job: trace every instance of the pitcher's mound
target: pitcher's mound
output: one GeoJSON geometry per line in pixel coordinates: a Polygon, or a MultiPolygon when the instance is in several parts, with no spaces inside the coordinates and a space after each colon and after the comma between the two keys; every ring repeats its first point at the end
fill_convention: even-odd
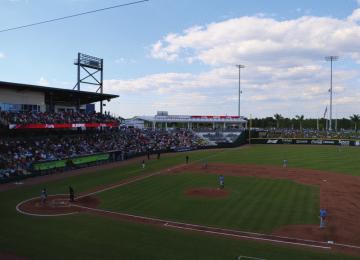
{"type": "Polygon", "coordinates": [[[229,192],[228,191],[223,189],[209,188],[193,188],[185,190],[185,194],[188,196],[194,197],[209,198],[215,198],[224,197],[228,196],[229,192]]]}

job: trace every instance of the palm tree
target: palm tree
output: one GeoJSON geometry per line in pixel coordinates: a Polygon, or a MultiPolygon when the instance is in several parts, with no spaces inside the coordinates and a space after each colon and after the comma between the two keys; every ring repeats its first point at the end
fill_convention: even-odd
{"type": "Polygon", "coordinates": [[[299,122],[300,126],[300,131],[302,131],[302,123],[304,119],[304,115],[299,115],[301,116],[297,115],[296,114],[296,118],[299,122]]]}
{"type": "Polygon", "coordinates": [[[360,115],[356,114],[352,115],[354,116],[350,116],[351,122],[352,120],[355,124],[355,132],[357,132],[357,124],[360,120],[360,115]]]}
{"type": "Polygon", "coordinates": [[[280,115],[282,114],[274,114],[274,118],[277,122],[277,128],[279,128],[280,122],[281,118],[282,119],[284,118],[280,115]]]}

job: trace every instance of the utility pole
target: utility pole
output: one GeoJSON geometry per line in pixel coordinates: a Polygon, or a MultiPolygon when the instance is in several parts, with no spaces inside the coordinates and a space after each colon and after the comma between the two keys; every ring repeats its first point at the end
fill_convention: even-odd
{"type": "Polygon", "coordinates": [[[242,92],[241,91],[241,85],[240,81],[241,77],[241,68],[245,68],[245,66],[240,64],[236,65],[237,68],[238,66],[239,72],[239,83],[238,98],[238,115],[240,118],[240,96],[242,92]]]}
{"type": "Polygon", "coordinates": [[[338,56],[326,56],[325,59],[326,61],[330,61],[331,67],[330,84],[330,90],[329,88],[330,96],[330,105],[329,122],[329,128],[328,130],[332,131],[332,105],[333,87],[332,85],[333,81],[333,74],[332,70],[333,66],[333,61],[334,61],[338,60],[338,56]]]}

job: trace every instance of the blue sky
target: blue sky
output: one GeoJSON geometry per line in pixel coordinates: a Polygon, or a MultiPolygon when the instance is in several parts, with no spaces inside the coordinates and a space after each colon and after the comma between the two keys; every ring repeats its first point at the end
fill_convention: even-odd
{"type": "MultiPolygon", "coordinates": [[[[120,98],[109,103],[106,108],[116,114],[124,117],[155,114],[157,110],[167,110],[171,114],[236,115],[238,74],[235,64],[240,63],[247,65],[242,74],[241,114],[245,116],[271,116],[276,113],[291,117],[301,113],[308,117],[321,116],[329,102],[329,64],[322,58],[327,55],[339,55],[341,59],[334,64],[334,117],[344,117],[360,112],[358,102],[360,95],[359,83],[360,75],[360,6],[356,0],[310,1],[284,1],[180,0],[152,0],[144,3],[24,29],[0,33],[0,80],[67,88],[73,88],[76,78],[76,68],[72,63],[78,51],[104,58],[105,92],[119,94],[120,98]]],[[[123,3],[130,1],[64,0],[0,0],[0,30],[7,28],[123,3]]]]}

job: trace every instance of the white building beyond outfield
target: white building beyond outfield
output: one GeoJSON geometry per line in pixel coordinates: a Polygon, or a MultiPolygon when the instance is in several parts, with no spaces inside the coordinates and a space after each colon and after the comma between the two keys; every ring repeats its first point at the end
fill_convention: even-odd
{"type": "Polygon", "coordinates": [[[222,129],[222,130],[231,129],[243,129],[247,127],[247,119],[243,117],[235,116],[209,116],[187,115],[168,115],[168,111],[158,111],[156,116],[137,116],[134,118],[125,120],[125,125],[129,127],[144,128],[152,127],[153,129],[158,128],[166,128],[164,129],[173,128],[175,124],[177,128],[197,129],[199,128],[222,129]]]}

